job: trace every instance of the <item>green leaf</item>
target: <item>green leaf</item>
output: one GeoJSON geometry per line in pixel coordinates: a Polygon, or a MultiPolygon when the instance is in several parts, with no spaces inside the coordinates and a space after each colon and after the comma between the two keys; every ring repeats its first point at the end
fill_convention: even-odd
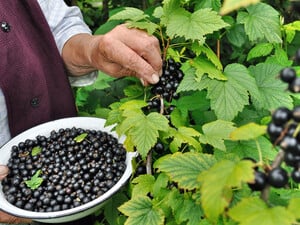
{"type": "Polygon", "coordinates": [[[169,194],[167,198],[168,204],[172,209],[173,215],[178,225],[179,224],[186,224],[190,225],[195,224],[200,224],[201,220],[203,220],[203,211],[201,208],[200,204],[196,203],[196,201],[191,197],[193,196],[181,194],[177,189],[173,189],[169,194]],[[183,222],[188,221],[187,224],[183,222]]]}
{"type": "Polygon", "coordinates": [[[291,198],[289,202],[288,209],[288,211],[292,213],[296,219],[300,219],[299,211],[300,203],[300,199],[299,197],[297,198],[291,198]]]}
{"type": "Polygon", "coordinates": [[[38,155],[42,150],[43,149],[39,146],[34,146],[36,147],[32,148],[31,155],[34,156],[38,155]]]}
{"type": "Polygon", "coordinates": [[[128,216],[128,218],[125,223],[125,225],[139,225],[143,224],[152,225],[163,225],[164,223],[164,215],[162,209],[153,205],[151,199],[148,197],[139,195],[139,196],[130,200],[122,205],[118,208],[121,212],[127,216],[128,216]]]}
{"type": "Polygon", "coordinates": [[[276,77],[279,73],[279,72],[283,67],[278,65],[272,64],[261,63],[255,66],[251,66],[249,69],[250,73],[254,76],[259,92],[259,99],[255,98],[253,99],[253,103],[256,108],[260,109],[273,110],[279,107],[284,106],[289,108],[293,108],[292,99],[289,94],[285,91],[286,85],[280,79],[276,79],[276,77]]]}
{"type": "Polygon", "coordinates": [[[257,147],[260,146],[262,158],[267,161],[272,160],[275,158],[278,151],[275,149],[268,139],[262,136],[257,138],[257,142],[253,140],[247,141],[236,141],[238,142],[226,141],[225,143],[227,151],[235,155],[235,156],[239,156],[239,158],[251,157],[257,161],[261,160],[260,159],[259,153],[257,147]]]}
{"type": "Polygon", "coordinates": [[[176,130],[174,129],[170,129],[169,131],[171,136],[173,136],[173,140],[170,145],[174,146],[173,147],[173,151],[172,152],[178,151],[182,145],[183,144],[185,143],[189,145],[194,147],[195,149],[199,151],[201,150],[201,146],[200,143],[193,137],[197,137],[201,135],[199,132],[192,128],[186,127],[180,127],[176,130]]]}
{"type": "Polygon", "coordinates": [[[224,145],[224,140],[229,139],[229,136],[232,131],[236,129],[234,127],[232,122],[225,121],[219,120],[217,120],[203,125],[202,129],[204,134],[200,136],[200,142],[205,144],[209,144],[218,149],[222,150],[226,150],[225,143],[224,145]]]}
{"type": "Polygon", "coordinates": [[[132,196],[135,197],[138,195],[147,195],[147,194],[152,192],[153,184],[154,186],[155,179],[153,176],[149,175],[141,175],[139,176],[133,180],[132,181],[132,182],[134,185],[132,192],[132,196]]]}
{"type": "Polygon", "coordinates": [[[128,97],[133,98],[139,98],[137,97],[143,96],[144,92],[143,88],[139,85],[131,85],[127,86],[124,90],[124,94],[128,97]]]}
{"type": "Polygon", "coordinates": [[[129,28],[137,28],[142,30],[146,30],[149,35],[150,33],[150,35],[154,33],[159,27],[157,24],[150,22],[146,21],[148,22],[142,21],[129,21],[127,24],[129,28]]]}
{"type": "Polygon", "coordinates": [[[286,34],[286,38],[288,43],[291,43],[293,40],[295,36],[296,32],[296,31],[300,31],[300,21],[298,20],[296,21],[292,21],[294,22],[286,24],[282,27],[284,27],[284,30],[286,34]]]}
{"type": "Polygon", "coordinates": [[[38,170],[32,177],[30,180],[26,180],[25,183],[27,186],[28,187],[33,190],[37,189],[42,183],[43,182],[43,178],[39,177],[42,172],[42,170],[38,170]]]}
{"type": "Polygon", "coordinates": [[[254,123],[250,123],[245,125],[235,129],[235,130],[231,132],[230,137],[230,139],[234,141],[243,140],[248,140],[255,139],[260,136],[265,134],[266,132],[266,126],[264,125],[259,125],[254,123]]]}
{"type": "Polygon", "coordinates": [[[105,204],[104,207],[104,214],[105,218],[109,223],[111,225],[117,225],[121,223],[119,223],[120,217],[120,213],[117,208],[122,204],[128,200],[127,196],[124,193],[120,192],[118,193],[117,193],[110,198],[108,200],[105,204]]]}
{"type": "Polygon", "coordinates": [[[251,198],[245,198],[240,201],[237,205],[230,209],[228,213],[230,217],[236,221],[241,225],[251,225],[255,224],[266,225],[272,225],[276,224],[285,225],[290,225],[296,222],[293,214],[286,210],[284,207],[278,206],[271,208],[268,207],[265,202],[257,197],[253,197],[251,198]]]}
{"type": "Polygon", "coordinates": [[[81,141],[85,140],[86,136],[87,138],[88,133],[83,133],[79,135],[74,138],[74,141],[78,143],[83,142],[81,141]]]}
{"type": "Polygon", "coordinates": [[[207,87],[206,86],[203,82],[200,82],[196,76],[196,70],[189,65],[185,64],[184,68],[183,69],[184,74],[185,74],[177,89],[177,93],[178,92],[190,91],[201,90],[207,87]]]}
{"type": "Polygon", "coordinates": [[[208,170],[199,175],[198,180],[202,183],[201,188],[201,201],[205,214],[209,220],[215,222],[220,214],[224,212],[225,208],[230,204],[230,194],[232,187],[241,187],[242,183],[254,179],[253,163],[248,160],[244,160],[237,162],[232,161],[228,160],[223,160],[218,162],[208,170]]]}
{"type": "Polygon", "coordinates": [[[247,7],[248,5],[257,3],[261,0],[225,0],[220,10],[220,14],[223,15],[227,14],[233,11],[243,7],[247,7]]]}
{"type": "Polygon", "coordinates": [[[215,162],[215,160],[212,155],[196,153],[192,152],[184,153],[185,154],[178,152],[171,155],[167,155],[158,159],[153,166],[163,172],[167,173],[173,181],[177,182],[180,188],[192,190],[192,189],[199,188],[199,183],[197,180],[198,175],[203,171],[211,167],[215,162]]]}
{"type": "Polygon", "coordinates": [[[201,55],[199,54],[204,53],[206,56],[213,64],[218,70],[223,70],[223,66],[220,60],[212,49],[207,46],[200,45],[197,43],[193,43],[191,48],[193,52],[194,52],[198,55],[201,55]]]}
{"type": "Polygon", "coordinates": [[[225,68],[224,73],[228,79],[227,81],[221,81],[213,80],[208,82],[208,98],[211,99],[211,108],[215,111],[216,115],[219,119],[227,120],[229,121],[233,120],[236,115],[243,110],[244,106],[249,104],[249,92],[255,96],[259,96],[257,86],[254,79],[251,77],[247,68],[240,64],[230,64],[225,68]]]}
{"type": "Polygon", "coordinates": [[[216,67],[213,63],[204,58],[200,57],[198,57],[192,61],[192,67],[193,65],[196,69],[196,74],[198,78],[200,78],[205,74],[207,74],[209,78],[214,79],[221,80],[225,80],[227,79],[224,75],[222,71],[217,68],[216,67]]]}
{"type": "Polygon", "coordinates": [[[207,110],[210,108],[210,104],[208,100],[206,98],[206,94],[208,94],[204,91],[198,91],[185,96],[180,97],[177,101],[177,107],[181,110],[191,111],[199,109],[202,110],[207,110]]]}
{"type": "Polygon", "coordinates": [[[217,13],[208,8],[198,10],[192,13],[189,12],[182,8],[177,8],[167,16],[167,28],[166,32],[168,36],[172,38],[179,37],[183,37],[187,40],[189,39],[194,40],[198,40],[200,44],[205,42],[205,35],[210,34],[227,26],[227,25],[217,13]]]}
{"type": "Polygon", "coordinates": [[[167,131],[169,127],[168,123],[169,123],[168,119],[164,116],[160,114],[155,112],[151,113],[146,116],[143,114],[141,110],[137,111],[135,109],[131,110],[127,109],[123,114],[125,118],[117,129],[118,135],[125,134],[131,139],[133,145],[137,147],[137,151],[141,154],[142,157],[146,157],[147,154],[157,141],[159,135],[158,131],[167,131]]]}
{"type": "Polygon", "coordinates": [[[259,4],[252,5],[246,8],[248,13],[244,12],[238,13],[238,21],[244,24],[246,33],[251,41],[255,42],[256,41],[265,39],[271,43],[282,43],[281,34],[281,27],[278,12],[273,8],[269,5],[264,3],[257,3],[259,4]]]}
{"type": "Polygon", "coordinates": [[[255,47],[251,49],[249,53],[248,52],[247,61],[248,61],[252,59],[260,57],[269,55],[272,51],[274,47],[273,48],[273,44],[269,43],[260,43],[255,46],[255,47]]]}
{"type": "Polygon", "coordinates": [[[149,16],[145,14],[144,11],[141,10],[133,7],[124,7],[124,10],[121,11],[111,16],[110,15],[109,21],[114,20],[126,20],[137,21],[145,19],[149,16]]]}

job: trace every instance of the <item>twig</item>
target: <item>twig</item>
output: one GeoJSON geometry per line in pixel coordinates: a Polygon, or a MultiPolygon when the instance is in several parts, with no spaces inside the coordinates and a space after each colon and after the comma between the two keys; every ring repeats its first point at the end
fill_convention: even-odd
{"type": "MultiPolygon", "coordinates": [[[[284,151],[281,149],[280,149],[273,162],[271,166],[271,169],[275,168],[280,166],[284,158],[284,151]]],[[[266,202],[268,202],[270,189],[270,185],[267,185],[261,192],[261,198],[266,202]]]]}

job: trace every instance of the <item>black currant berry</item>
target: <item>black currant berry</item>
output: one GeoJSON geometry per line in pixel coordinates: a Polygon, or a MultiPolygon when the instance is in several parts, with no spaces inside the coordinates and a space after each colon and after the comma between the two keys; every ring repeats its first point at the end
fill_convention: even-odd
{"type": "Polygon", "coordinates": [[[288,90],[294,93],[299,93],[300,91],[300,77],[296,77],[290,84],[289,82],[288,89],[288,90]]]}
{"type": "Polygon", "coordinates": [[[300,170],[298,168],[294,168],[292,172],[291,173],[291,177],[294,182],[299,183],[300,183],[300,170]]]}
{"type": "Polygon", "coordinates": [[[273,187],[277,188],[281,188],[285,186],[288,182],[288,174],[286,170],[285,170],[281,167],[276,167],[271,170],[268,175],[268,183],[273,187]]]}
{"type": "Polygon", "coordinates": [[[282,126],[278,126],[276,125],[272,122],[268,124],[267,128],[267,132],[269,135],[272,143],[275,143],[280,136],[284,129],[282,126]]]}
{"type": "Polygon", "coordinates": [[[295,153],[299,152],[298,151],[298,142],[295,137],[291,136],[285,136],[282,141],[281,140],[280,146],[283,150],[288,151],[295,153]]]}
{"type": "Polygon", "coordinates": [[[292,68],[287,67],[287,68],[282,69],[280,72],[280,78],[283,82],[290,83],[295,80],[296,76],[296,71],[292,68]]]}
{"type": "Polygon", "coordinates": [[[249,186],[251,190],[256,191],[260,191],[264,189],[266,187],[267,183],[267,177],[265,173],[261,171],[257,170],[255,170],[255,178],[253,183],[248,183],[248,187],[249,186]]]}
{"type": "Polygon", "coordinates": [[[299,123],[300,121],[300,106],[295,106],[293,110],[292,111],[292,117],[295,122],[299,123]]]}
{"type": "Polygon", "coordinates": [[[279,107],[281,108],[277,108],[273,113],[272,116],[272,120],[274,124],[278,126],[282,126],[286,124],[292,117],[292,111],[285,107],[279,107]]]}
{"type": "Polygon", "coordinates": [[[289,151],[285,151],[284,154],[284,159],[283,159],[287,166],[296,167],[299,165],[300,165],[300,155],[294,153],[289,151]]]}

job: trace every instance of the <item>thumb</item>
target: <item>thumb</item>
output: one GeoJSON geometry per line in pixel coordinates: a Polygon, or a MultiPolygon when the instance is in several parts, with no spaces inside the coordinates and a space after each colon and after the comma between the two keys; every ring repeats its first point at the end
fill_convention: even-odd
{"type": "Polygon", "coordinates": [[[8,172],[9,171],[7,166],[1,165],[0,166],[0,182],[2,180],[7,176],[8,172]]]}

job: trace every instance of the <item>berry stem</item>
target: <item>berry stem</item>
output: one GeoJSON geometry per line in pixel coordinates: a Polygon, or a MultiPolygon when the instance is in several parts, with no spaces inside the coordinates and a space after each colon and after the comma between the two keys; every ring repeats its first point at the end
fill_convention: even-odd
{"type": "MultiPolygon", "coordinates": [[[[273,168],[279,167],[281,164],[284,158],[284,151],[281,149],[280,149],[275,158],[271,166],[271,170],[273,168]]],[[[268,202],[270,189],[270,185],[268,185],[262,190],[261,194],[261,198],[266,202],[268,202]]]]}
{"type": "Polygon", "coordinates": [[[152,175],[152,150],[150,150],[147,156],[146,165],[146,173],[150,175],[152,175]]]}

